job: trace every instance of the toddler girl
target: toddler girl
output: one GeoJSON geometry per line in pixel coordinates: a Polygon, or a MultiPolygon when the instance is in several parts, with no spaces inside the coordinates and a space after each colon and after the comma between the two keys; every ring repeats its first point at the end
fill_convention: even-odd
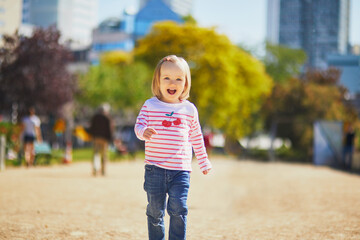
{"type": "Polygon", "coordinates": [[[135,125],[135,133],[140,140],[145,140],[145,177],[144,188],[147,193],[148,204],[146,213],[148,221],[148,228],[149,240],[165,239],[164,215],[166,206],[170,219],[169,240],[186,239],[187,199],[190,181],[192,153],[193,148],[201,170],[205,175],[210,171],[211,165],[207,155],[199,122],[197,109],[193,104],[186,100],[189,96],[191,82],[190,69],[185,59],[172,55],[162,59],[158,64],[154,72],[152,83],[152,91],[154,96],[146,101],[140,112],[135,125]],[[166,204],[167,194],[169,199],[166,204]]]}

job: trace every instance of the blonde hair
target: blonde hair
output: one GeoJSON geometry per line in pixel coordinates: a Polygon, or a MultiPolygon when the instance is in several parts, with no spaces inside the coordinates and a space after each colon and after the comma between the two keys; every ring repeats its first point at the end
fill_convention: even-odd
{"type": "Polygon", "coordinates": [[[185,74],[185,84],[183,92],[178,99],[183,100],[187,100],[185,99],[189,98],[191,83],[191,78],[190,69],[188,64],[185,59],[181,57],[177,57],[176,55],[169,55],[160,60],[156,67],[154,71],[152,82],[152,91],[153,95],[157,97],[159,100],[162,97],[160,89],[160,74],[161,68],[163,63],[168,61],[169,62],[175,63],[177,65],[182,69],[185,74]]]}

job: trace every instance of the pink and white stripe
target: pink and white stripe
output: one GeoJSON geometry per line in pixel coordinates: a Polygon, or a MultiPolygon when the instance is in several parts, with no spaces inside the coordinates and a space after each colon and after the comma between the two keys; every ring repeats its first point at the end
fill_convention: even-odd
{"type": "Polygon", "coordinates": [[[180,103],[172,104],[166,103],[159,100],[155,97],[147,100],[141,109],[135,125],[135,133],[139,139],[144,140],[143,135],[146,128],[154,128],[158,134],[154,134],[150,140],[145,140],[145,163],[167,169],[176,170],[192,171],[191,163],[192,157],[192,147],[198,161],[201,171],[203,171],[211,168],[211,164],[208,158],[205,147],[197,112],[196,106],[188,101],[184,101],[180,103]]]}

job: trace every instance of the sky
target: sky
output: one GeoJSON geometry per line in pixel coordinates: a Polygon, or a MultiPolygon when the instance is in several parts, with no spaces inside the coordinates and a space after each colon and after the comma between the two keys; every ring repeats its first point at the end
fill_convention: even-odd
{"type": "MultiPolygon", "coordinates": [[[[215,27],[219,33],[227,35],[233,43],[255,48],[260,46],[265,41],[266,33],[266,6],[267,0],[193,0],[193,16],[201,27],[215,27]]],[[[120,16],[125,8],[129,8],[138,9],[139,4],[139,0],[99,0],[99,22],[109,17],[120,16]]],[[[351,0],[350,17],[350,30],[349,39],[351,44],[356,44],[360,45],[360,0],[351,0]]]]}

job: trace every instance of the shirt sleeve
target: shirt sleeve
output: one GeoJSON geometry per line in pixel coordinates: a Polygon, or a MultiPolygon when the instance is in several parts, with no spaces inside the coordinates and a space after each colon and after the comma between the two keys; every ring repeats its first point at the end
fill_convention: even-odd
{"type": "Polygon", "coordinates": [[[41,121],[39,117],[36,117],[35,120],[35,125],[36,127],[40,127],[41,125],[41,121]]]}
{"type": "Polygon", "coordinates": [[[134,129],[136,135],[139,139],[144,141],[145,140],[143,137],[144,132],[148,126],[148,115],[146,102],[142,107],[136,120],[136,123],[134,129]]]}
{"type": "Polygon", "coordinates": [[[199,121],[198,113],[196,107],[194,110],[194,115],[193,119],[191,123],[190,134],[190,141],[194,150],[195,155],[198,161],[201,171],[204,171],[212,168],[212,166],[208,158],[208,157],[204,143],[204,140],[199,121]]]}

